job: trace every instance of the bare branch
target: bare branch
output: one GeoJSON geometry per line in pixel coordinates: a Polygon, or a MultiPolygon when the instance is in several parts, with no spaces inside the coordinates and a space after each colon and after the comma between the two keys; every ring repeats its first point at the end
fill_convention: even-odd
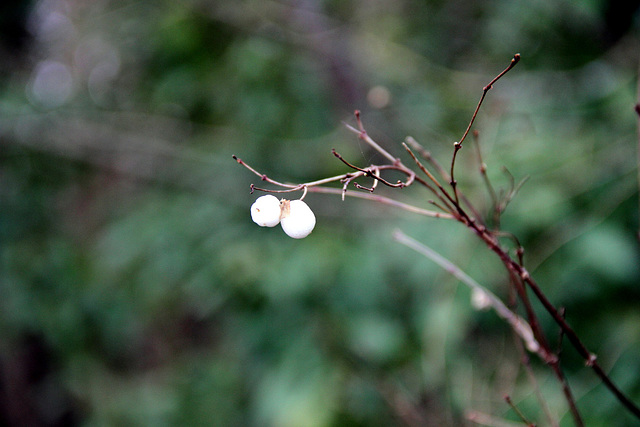
{"type": "Polygon", "coordinates": [[[462,144],[469,132],[474,122],[480,108],[488,91],[492,89],[494,84],[517,64],[521,58],[520,54],[516,53],[507,68],[506,68],[492,80],[483,88],[483,93],[480,99],[472,117],[465,132],[460,140],[457,144],[462,145],[462,144]]]}
{"type": "Polygon", "coordinates": [[[529,351],[536,353],[545,361],[548,361],[550,356],[534,337],[531,327],[526,321],[506,307],[503,302],[492,293],[469,276],[457,266],[426,245],[408,236],[400,230],[396,230],[393,234],[394,239],[400,243],[421,254],[433,261],[446,271],[458,279],[475,292],[480,292],[485,299],[488,306],[492,307],[498,315],[509,323],[513,329],[520,337],[529,351]]]}
{"type": "MultiPolygon", "coordinates": [[[[366,168],[361,168],[350,163],[334,150],[333,154],[347,166],[356,171],[311,182],[299,184],[282,183],[260,173],[234,155],[234,159],[264,181],[283,188],[285,190],[268,190],[251,185],[251,191],[257,190],[276,193],[296,191],[304,191],[302,198],[309,192],[333,194],[341,194],[343,200],[347,196],[370,200],[429,217],[455,219],[473,231],[499,258],[508,272],[515,290],[513,302],[515,308],[516,294],[528,316],[525,320],[503,304],[500,300],[472,279],[453,264],[426,246],[398,231],[393,234],[396,240],[431,259],[471,288],[474,295],[483,301],[508,323],[528,350],[537,354],[551,367],[561,386],[576,425],[581,426],[583,422],[568,383],[560,367],[559,357],[550,348],[527,292],[529,288],[560,328],[562,333],[585,361],[586,366],[590,367],[620,402],[634,415],[640,419],[640,408],[622,393],[598,364],[595,355],[588,350],[566,320],[562,312],[551,303],[524,266],[523,259],[523,249],[515,236],[499,231],[500,216],[526,179],[516,184],[513,176],[506,171],[510,180],[510,188],[497,194],[487,175],[476,133],[477,155],[481,174],[489,192],[494,211],[495,230],[489,230],[484,224],[482,217],[458,189],[454,174],[457,155],[470,131],[487,94],[496,82],[518,63],[521,55],[515,54],[509,66],[486,85],[462,138],[455,143],[449,173],[437,163],[431,154],[409,136],[404,147],[413,159],[417,167],[428,178],[423,178],[384,149],[367,134],[362,123],[359,111],[355,112],[358,127],[346,126],[391,163],[384,165],[372,165],[366,168]],[[437,199],[428,201],[444,212],[438,212],[424,209],[373,193],[378,183],[394,188],[401,188],[411,185],[416,180],[435,195],[437,199]],[[428,161],[437,172],[451,184],[452,193],[446,190],[437,179],[416,157],[409,145],[428,161]],[[508,250],[501,247],[499,237],[504,235],[513,239],[517,247],[515,259],[511,257],[508,250]],[[394,170],[407,176],[407,180],[393,183],[381,177],[383,170],[394,170]],[[372,185],[368,187],[354,181],[362,176],[373,179],[372,185]],[[322,185],[338,181],[342,183],[342,188],[330,188],[322,185]],[[356,188],[367,192],[346,191],[351,182],[356,188]]],[[[640,121],[640,100],[636,108],[640,121]]]]}
{"type": "Polygon", "coordinates": [[[395,188],[403,188],[411,184],[415,177],[415,173],[406,168],[391,165],[377,166],[372,166],[368,169],[364,169],[354,165],[345,160],[342,156],[333,149],[332,150],[332,154],[349,167],[362,173],[366,176],[378,181],[387,186],[395,188]],[[409,176],[406,182],[398,180],[395,184],[384,179],[379,175],[378,170],[391,169],[399,171],[409,176]]]}
{"type": "Polygon", "coordinates": [[[475,143],[478,165],[479,163],[479,170],[483,180],[486,188],[489,194],[492,204],[492,208],[494,212],[494,222],[497,227],[499,224],[499,219],[500,209],[498,205],[498,199],[494,188],[487,174],[487,166],[483,159],[482,152],[480,145],[479,131],[474,131],[473,134],[474,137],[473,140],[475,143]]]}
{"type": "Polygon", "coordinates": [[[405,142],[425,160],[431,164],[432,166],[445,181],[450,181],[450,177],[444,168],[440,164],[432,155],[428,150],[427,150],[411,136],[405,138],[405,142]]]}
{"type": "Polygon", "coordinates": [[[399,208],[404,210],[410,212],[429,217],[447,219],[455,219],[452,215],[448,213],[438,212],[421,208],[411,205],[383,196],[371,193],[367,193],[352,191],[344,191],[338,188],[320,187],[311,187],[307,189],[311,193],[340,194],[343,194],[347,196],[364,199],[399,208]]]}
{"type": "Polygon", "coordinates": [[[454,143],[454,150],[451,163],[450,172],[450,183],[454,191],[454,197],[457,201],[459,196],[458,195],[457,184],[454,178],[454,167],[458,152],[462,147],[462,145],[468,134],[475,120],[488,91],[493,88],[494,84],[518,63],[521,57],[519,53],[516,53],[512,59],[508,67],[506,68],[486,85],[483,89],[483,92],[470,121],[463,135],[460,140],[454,143]]]}
{"type": "Polygon", "coordinates": [[[357,134],[358,134],[359,138],[365,142],[377,151],[386,158],[393,164],[398,160],[384,149],[371,138],[367,133],[363,126],[360,116],[360,112],[361,111],[357,110],[354,112],[358,126],[358,129],[346,124],[347,129],[348,129],[357,134]]]}
{"type": "Polygon", "coordinates": [[[513,409],[516,414],[522,421],[525,424],[529,427],[535,427],[535,424],[528,420],[522,411],[514,404],[509,395],[505,395],[504,398],[507,404],[513,409]]]}

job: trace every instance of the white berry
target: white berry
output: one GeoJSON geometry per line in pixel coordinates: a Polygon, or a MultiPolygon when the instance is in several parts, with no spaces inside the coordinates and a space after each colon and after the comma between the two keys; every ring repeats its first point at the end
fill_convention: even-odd
{"type": "Polygon", "coordinates": [[[316,223],[316,219],[315,216],[307,204],[301,200],[288,201],[283,199],[282,204],[282,214],[281,225],[286,234],[292,238],[299,239],[306,237],[311,233],[316,223]]]}
{"type": "Polygon", "coordinates": [[[258,198],[251,207],[251,216],[253,221],[257,224],[263,227],[273,227],[280,223],[281,211],[281,203],[274,195],[265,195],[258,198]]]}

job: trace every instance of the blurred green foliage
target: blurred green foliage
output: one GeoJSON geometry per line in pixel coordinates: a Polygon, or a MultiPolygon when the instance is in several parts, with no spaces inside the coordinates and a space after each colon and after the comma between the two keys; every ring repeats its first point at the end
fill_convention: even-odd
{"type": "MultiPolygon", "coordinates": [[[[309,426],[462,425],[468,410],[518,422],[502,398],[507,393],[529,418],[546,423],[507,326],[492,313],[472,310],[467,289],[427,260],[392,241],[391,232],[398,227],[442,253],[499,296],[508,298],[506,274],[495,257],[461,225],[418,217],[364,201],[312,194],[306,196],[319,221],[311,237],[294,242],[278,229],[261,229],[251,222],[249,184],[260,180],[232,160],[233,153],[275,179],[299,183],[346,172],[329,151],[333,148],[363,167],[379,158],[343,126],[359,108],[370,135],[394,154],[406,157],[399,143],[410,134],[447,165],[454,141],[462,135],[484,86],[519,51],[523,61],[492,89],[475,125],[491,179],[499,189],[529,176],[503,219],[503,228],[518,235],[526,249],[525,261],[554,304],[567,309],[567,319],[624,391],[640,403],[640,268],[638,242],[636,93],[639,44],[637,2],[496,1],[289,1],[227,0],[74,2],[46,0],[6,2],[0,12],[0,37],[0,333],[0,426],[122,425],[309,426]]],[[[588,426],[633,425],[632,420],[567,344],[562,360],[588,426]]],[[[458,176],[462,190],[488,213],[488,199],[470,142],[460,154],[458,176]]],[[[545,365],[531,358],[541,392],[561,425],[572,425],[559,386],[545,365]]],[[[378,192],[428,208],[429,195],[418,188],[378,192]]],[[[557,337],[557,328],[543,315],[549,334],[557,337]]]]}

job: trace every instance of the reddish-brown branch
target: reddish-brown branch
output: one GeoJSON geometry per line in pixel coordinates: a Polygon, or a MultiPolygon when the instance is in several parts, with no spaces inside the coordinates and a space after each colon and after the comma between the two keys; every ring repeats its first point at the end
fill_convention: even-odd
{"type": "Polygon", "coordinates": [[[528,420],[521,410],[514,404],[509,395],[505,395],[504,398],[506,402],[512,409],[521,420],[521,421],[527,425],[527,427],[535,427],[535,424],[528,420]]]}
{"type": "MultiPolygon", "coordinates": [[[[460,141],[455,142],[449,174],[434,161],[441,176],[448,180],[453,190],[451,194],[443,188],[435,177],[418,160],[409,148],[405,146],[420,170],[426,174],[429,180],[421,177],[377,144],[366,132],[361,120],[359,110],[355,114],[358,128],[346,126],[386,158],[391,164],[361,168],[350,163],[334,150],[333,154],[347,166],[358,171],[303,184],[289,184],[278,182],[257,171],[235,156],[233,158],[256,175],[263,181],[285,188],[273,192],[283,192],[300,190],[336,194],[342,194],[343,198],[347,193],[347,187],[351,182],[356,188],[365,190],[370,193],[352,192],[348,195],[380,202],[425,215],[446,218],[454,218],[465,225],[484,241],[488,248],[497,255],[511,276],[517,294],[525,309],[532,332],[540,345],[543,358],[551,367],[559,381],[576,425],[582,426],[583,422],[565,376],[561,369],[558,356],[550,348],[528,295],[527,288],[531,290],[555,322],[560,328],[562,333],[585,361],[586,366],[591,368],[610,391],[627,410],[640,419],[640,408],[625,395],[611,380],[597,362],[596,356],[589,351],[566,320],[562,312],[552,304],[524,266],[522,257],[523,249],[514,237],[517,247],[516,261],[499,244],[497,231],[489,231],[483,223],[481,217],[459,192],[454,175],[454,171],[457,155],[474,122],[487,93],[499,79],[515,66],[520,59],[520,54],[515,54],[509,66],[486,85],[470,121],[460,141]],[[402,203],[385,197],[372,194],[378,182],[393,188],[403,188],[414,182],[418,182],[434,194],[442,204],[432,201],[434,205],[447,212],[443,214],[429,211],[402,203]],[[391,183],[380,176],[380,170],[395,170],[406,175],[408,180],[391,183]],[[362,176],[371,177],[374,181],[370,188],[353,181],[362,176]],[[339,180],[343,185],[342,189],[321,187],[321,185],[339,180]],[[468,207],[461,204],[461,199],[468,207]]],[[[487,179],[497,216],[496,226],[499,224],[499,215],[520,187],[514,184],[513,179],[511,189],[504,198],[498,198],[487,179]]],[[[482,162],[481,154],[478,149],[478,157],[481,164],[481,172],[486,179],[486,168],[482,162]]],[[[423,149],[419,152],[427,159],[431,158],[429,153],[423,149]]],[[[414,148],[419,145],[412,140],[406,139],[414,148]]],[[[640,119],[640,103],[635,107],[640,119]]],[[[252,185],[252,189],[260,189],[252,185]]]]}
{"type": "Polygon", "coordinates": [[[483,92],[470,121],[463,135],[460,140],[454,143],[454,152],[453,152],[450,170],[450,183],[454,192],[454,197],[457,201],[459,197],[457,187],[457,183],[454,177],[454,170],[457,154],[462,147],[462,145],[468,134],[475,120],[488,91],[492,89],[494,84],[517,64],[521,57],[519,53],[516,53],[512,59],[508,67],[506,68],[494,78],[483,88],[483,92]]]}
{"type": "Polygon", "coordinates": [[[393,165],[377,166],[368,168],[368,169],[361,168],[352,164],[347,161],[338,153],[333,148],[332,151],[333,155],[349,167],[362,173],[366,176],[378,181],[387,186],[395,188],[403,188],[411,184],[414,179],[415,175],[413,172],[407,169],[393,165]],[[399,171],[407,175],[408,177],[406,182],[398,180],[395,184],[388,181],[379,176],[376,172],[376,170],[383,170],[386,169],[391,169],[399,171]]]}
{"type": "Polygon", "coordinates": [[[599,365],[596,359],[596,355],[590,352],[582,342],[576,333],[561,314],[549,300],[527,270],[521,264],[514,260],[503,250],[496,243],[492,236],[485,231],[479,229],[472,223],[467,225],[482,239],[493,252],[497,254],[507,269],[513,273],[517,274],[522,280],[532,291],[548,313],[559,326],[569,341],[579,354],[585,361],[586,366],[592,368],[596,374],[619,402],[635,416],[640,420],[640,408],[625,395],[611,380],[599,365]]]}

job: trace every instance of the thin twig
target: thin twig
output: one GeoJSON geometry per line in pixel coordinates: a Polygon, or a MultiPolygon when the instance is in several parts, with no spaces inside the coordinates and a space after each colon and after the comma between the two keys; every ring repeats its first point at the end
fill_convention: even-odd
{"type": "Polygon", "coordinates": [[[612,381],[598,364],[596,355],[590,352],[582,342],[576,333],[551,302],[550,302],[537,283],[531,276],[529,272],[521,264],[514,260],[496,244],[491,236],[486,233],[486,230],[480,230],[473,224],[468,225],[483,239],[489,248],[497,254],[503,263],[508,269],[521,277],[523,281],[534,293],[545,309],[562,329],[566,337],[579,354],[585,361],[586,366],[592,368],[596,374],[620,403],[636,417],[640,420],[640,408],[625,395],[612,381]]]}
{"type": "Polygon", "coordinates": [[[514,341],[516,342],[516,346],[520,354],[521,363],[525,370],[528,379],[534,391],[534,393],[542,411],[547,419],[548,424],[553,427],[558,427],[559,425],[552,415],[547,403],[541,391],[536,377],[531,366],[530,359],[523,346],[520,340],[516,337],[514,341]]]}
{"type": "Polygon", "coordinates": [[[513,329],[521,338],[529,351],[536,353],[544,360],[549,359],[543,348],[539,344],[534,337],[531,327],[526,321],[506,307],[503,302],[492,293],[469,276],[457,266],[426,245],[408,236],[400,230],[396,230],[393,234],[394,239],[400,243],[419,253],[433,261],[450,274],[458,279],[474,291],[481,292],[486,300],[488,305],[494,309],[498,315],[509,323],[513,329]]]}
{"type": "Polygon", "coordinates": [[[354,112],[358,126],[358,129],[355,128],[347,124],[345,124],[348,129],[357,134],[360,138],[386,158],[393,164],[398,160],[384,149],[371,138],[367,133],[363,126],[360,116],[360,112],[361,111],[357,110],[354,112]]]}
{"type": "MultiPolygon", "coordinates": [[[[309,182],[302,184],[292,184],[279,182],[259,172],[234,154],[232,157],[236,162],[249,170],[259,177],[263,181],[285,188],[292,189],[288,191],[302,190],[306,187],[310,187],[322,185],[333,182],[339,181],[352,176],[352,174],[345,174],[329,177],[314,181],[309,182]]],[[[256,187],[255,189],[265,191],[256,187]]],[[[282,191],[272,191],[275,192],[284,192],[282,191]]]]}
{"type": "MultiPolygon", "coordinates": [[[[286,190],[270,190],[259,188],[252,184],[250,187],[252,193],[255,190],[277,193],[295,191],[299,190],[304,191],[303,196],[308,192],[332,194],[341,194],[344,200],[345,195],[347,196],[365,199],[387,205],[390,205],[410,212],[429,217],[447,219],[452,219],[455,217],[449,213],[443,212],[438,212],[413,206],[384,196],[376,195],[370,193],[352,192],[347,192],[346,187],[348,183],[355,178],[364,175],[362,172],[350,173],[310,182],[299,184],[289,184],[276,181],[261,173],[233,154],[233,158],[239,164],[243,166],[259,177],[264,181],[288,189],[286,190]],[[324,187],[320,185],[336,181],[343,181],[344,186],[343,189],[324,187]]],[[[387,165],[379,166],[380,170],[386,168],[400,171],[406,174],[405,169],[399,169],[398,167],[387,165]]],[[[410,184],[413,181],[406,181],[410,184]]]]}
{"type": "Polygon", "coordinates": [[[373,166],[367,169],[361,168],[352,164],[347,161],[338,153],[333,148],[332,150],[333,155],[349,167],[362,173],[366,176],[378,181],[385,185],[395,188],[403,188],[410,185],[414,181],[415,174],[406,168],[400,168],[396,166],[387,165],[385,166],[373,166]],[[395,184],[384,179],[379,175],[378,171],[384,169],[394,169],[406,174],[408,177],[406,182],[398,180],[395,184]]]}
{"type": "Polygon", "coordinates": [[[529,427],[535,427],[535,424],[528,420],[522,411],[514,404],[509,395],[505,395],[504,397],[505,401],[522,421],[524,423],[529,427]]]}
{"type": "Polygon", "coordinates": [[[492,89],[495,83],[518,63],[521,57],[519,53],[516,53],[512,59],[508,67],[506,68],[486,85],[483,89],[483,92],[466,130],[460,140],[454,143],[454,152],[453,152],[450,170],[450,183],[454,192],[454,197],[457,202],[459,195],[458,197],[457,183],[454,177],[454,167],[458,151],[462,148],[464,140],[465,140],[474,122],[488,91],[492,89]]]}
{"type": "Polygon", "coordinates": [[[452,198],[440,183],[430,171],[420,162],[412,151],[406,143],[402,143],[403,146],[410,155],[418,167],[433,183],[437,187],[438,191],[430,185],[427,185],[427,188],[446,205],[449,211],[455,211],[455,208],[449,203],[454,203],[452,198]]]}
{"type": "Polygon", "coordinates": [[[483,159],[482,152],[480,145],[479,132],[474,130],[473,135],[474,136],[473,140],[475,143],[477,158],[480,173],[486,188],[489,194],[492,204],[492,209],[494,214],[493,221],[495,223],[492,225],[499,229],[500,213],[500,209],[498,203],[498,199],[494,188],[487,174],[487,166],[483,159]]]}
{"type": "MultiPolygon", "coordinates": [[[[485,229],[480,229],[476,223],[468,223],[467,225],[478,234],[493,251],[499,255],[503,263],[507,268],[520,298],[527,313],[530,328],[533,335],[540,345],[540,351],[537,352],[546,363],[551,367],[559,382],[575,423],[579,427],[584,425],[582,418],[579,412],[572,392],[565,376],[560,367],[557,356],[552,352],[548,344],[531,303],[528,297],[524,283],[527,283],[528,272],[525,274],[517,274],[518,270],[513,267],[516,266],[525,271],[523,266],[510,258],[508,254],[499,246],[494,236],[485,229]]],[[[539,300],[541,297],[534,291],[539,300]]],[[[547,299],[550,306],[553,307],[547,299]]]]}
{"type": "MultiPolygon", "coordinates": [[[[531,325],[527,324],[529,333],[532,339],[541,341],[537,345],[536,351],[545,362],[551,366],[562,387],[563,392],[567,401],[570,411],[577,426],[583,426],[583,422],[580,414],[578,410],[572,393],[564,374],[560,368],[557,358],[550,349],[545,339],[532,306],[527,296],[525,288],[521,284],[520,279],[525,281],[524,276],[518,276],[514,281],[520,297],[527,312],[531,325]]],[[[480,225],[466,214],[459,204],[458,196],[453,203],[459,214],[456,218],[475,231],[479,236],[483,238],[490,248],[497,253],[502,253],[503,262],[509,261],[516,263],[500,247],[494,236],[485,227],[480,225]]],[[[516,332],[521,333],[515,324],[511,323],[516,332]]],[[[452,185],[455,191],[455,183],[452,178],[452,185]]],[[[416,241],[412,247],[417,250],[415,245],[416,241]]],[[[457,150],[462,146],[458,145],[457,150]]],[[[512,312],[505,307],[511,314],[512,312]]],[[[508,317],[504,319],[509,321],[508,317]]]]}
{"type": "MultiPolygon", "coordinates": [[[[352,191],[348,191],[344,193],[346,196],[363,199],[399,208],[406,211],[429,217],[445,219],[453,219],[454,217],[448,213],[438,212],[413,206],[387,197],[376,194],[352,191]]],[[[343,194],[342,190],[337,188],[321,187],[309,187],[308,192],[313,193],[336,194],[338,195],[343,194]]]]}
{"type": "MultiPolygon", "coordinates": [[[[403,143],[404,148],[407,150],[419,168],[437,185],[439,190],[449,201],[455,205],[458,203],[439,183],[436,179],[417,158],[413,152],[408,146],[409,144],[413,148],[426,160],[433,166],[444,179],[450,182],[449,176],[439,163],[412,137],[406,137],[406,143],[403,143]]],[[[474,221],[483,223],[482,217],[473,204],[463,194],[459,194],[459,197],[472,212],[474,216],[474,221]]],[[[431,187],[427,186],[435,195],[448,205],[449,203],[445,200],[435,191],[431,187]]],[[[451,207],[452,212],[458,211],[460,209],[451,207]]]]}
{"type": "Polygon", "coordinates": [[[439,162],[433,157],[431,153],[427,150],[411,136],[405,138],[405,142],[425,160],[431,164],[438,173],[444,180],[449,181],[450,179],[449,175],[439,162]]]}
{"type": "MultiPolygon", "coordinates": [[[[488,298],[491,307],[509,323],[530,351],[534,351],[550,365],[561,384],[575,423],[580,427],[583,423],[567,381],[560,367],[558,358],[549,347],[527,294],[527,288],[531,289],[546,310],[560,327],[563,334],[585,360],[587,366],[593,369],[605,385],[630,412],[640,419],[640,408],[622,393],[598,364],[595,355],[590,353],[563,316],[548,299],[523,265],[522,248],[517,241],[517,262],[501,247],[497,238],[499,231],[490,231],[483,223],[481,217],[459,192],[454,175],[455,163],[457,155],[473,124],[486,95],[493,85],[519,61],[520,55],[516,53],[508,67],[483,88],[483,92],[470,121],[460,141],[455,142],[449,174],[434,161],[430,154],[412,139],[407,138],[407,144],[421,148],[420,154],[429,159],[441,176],[448,178],[453,191],[452,196],[440,185],[437,180],[416,158],[405,143],[405,147],[421,170],[425,173],[431,182],[425,180],[380,146],[367,134],[361,121],[359,111],[355,111],[358,129],[348,125],[346,127],[392,163],[379,166],[373,165],[366,169],[351,164],[334,151],[334,155],[356,172],[336,176],[302,184],[290,184],[278,182],[260,173],[235,156],[232,157],[264,181],[288,189],[273,191],[282,192],[301,190],[311,192],[338,194],[372,200],[424,215],[441,218],[453,218],[467,226],[484,241],[488,248],[496,253],[508,271],[520,299],[527,313],[528,323],[506,307],[501,301],[480,286],[471,288],[488,298]],[[429,201],[447,213],[442,213],[423,209],[372,193],[378,182],[394,188],[401,188],[409,185],[415,180],[428,189],[444,204],[439,204],[435,201],[429,201]],[[380,177],[380,170],[395,170],[406,175],[408,180],[392,183],[380,177]],[[366,187],[353,181],[362,176],[374,179],[372,187],[366,187]],[[321,185],[337,181],[343,182],[343,189],[325,187],[321,185]],[[348,183],[369,192],[347,192],[348,183]],[[462,199],[475,217],[471,217],[459,203],[462,199]]],[[[491,195],[497,212],[501,213],[517,192],[524,180],[517,185],[510,174],[512,188],[505,194],[498,197],[493,190],[491,195]]],[[[396,234],[396,239],[437,262],[434,254],[426,255],[425,246],[402,234],[396,234]]],[[[465,283],[471,283],[459,269],[449,262],[441,259],[441,265],[465,283]]],[[[478,150],[482,173],[486,176],[486,169],[478,150]]],[[[636,106],[640,124],[640,91],[639,102],[636,106]]],[[[640,164],[640,133],[638,163],[640,164]]],[[[640,186],[640,173],[637,180],[640,186]]],[[[259,189],[252,185],[251,189],[259,189]]]]}
{"type": "Polygon", "coordinates": [[[492,80],[483,88],[483,93],[480,99],[472,117],[465,132],[461,138],[458,142],[461,146],[469,132],[474,122],[480,108],[488,91],[492,89],[494,84],[517,64],[521,58],[520,54],[516,53],[507,68],[506,68],[492,80]]]}

